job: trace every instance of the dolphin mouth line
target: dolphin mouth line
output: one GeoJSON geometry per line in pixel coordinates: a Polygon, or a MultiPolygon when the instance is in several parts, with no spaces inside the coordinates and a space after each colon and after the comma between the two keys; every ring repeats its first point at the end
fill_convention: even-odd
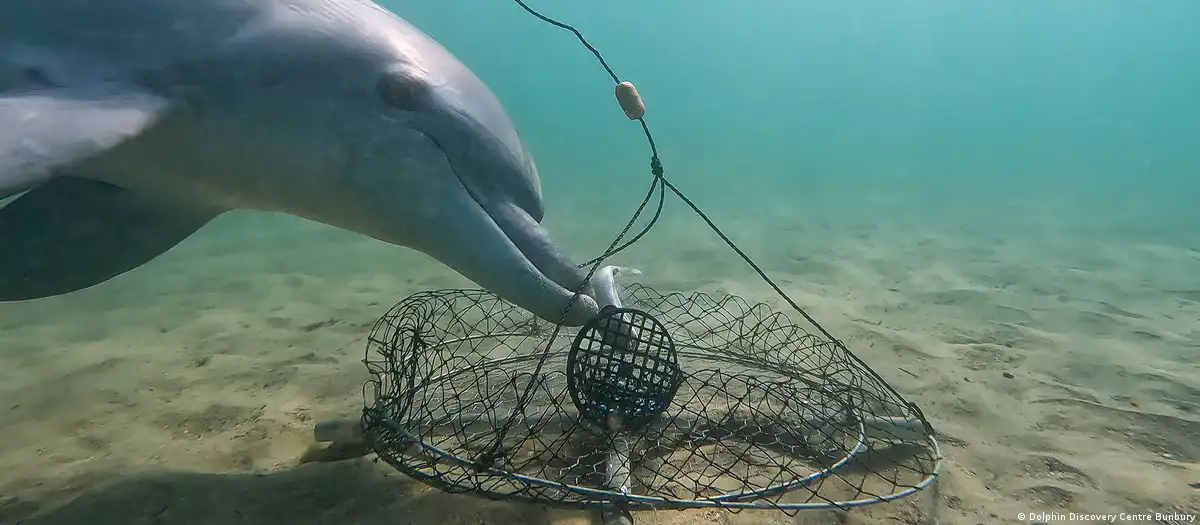
{"type": "Polygon", "coordinates": [[[441,153],[460,184],[476,205],[500,231],[530,267],[534,269],[548,282],[553,283],[567,291],[572,292],[564,287],[538,266],[522,248],[521,243],[515,239],[505,226],[504,222],[497,219],[483,203],[452,161],[449,154],[438,140],[426,133],[420,132],[435,145],[441,153]]]}
{"type": "Polygon", "coordinates": [[[445,159],[447,164],[460,184],[475,203],[501,230],[510,241],[513,241],[509,235],[504,229],[488,211],[488,210],[478,198],[467,183],[455,164],[451,160],[448,152],[437,139],[422,131],[417,130],[434,144],[441,153],[445,159]]]}

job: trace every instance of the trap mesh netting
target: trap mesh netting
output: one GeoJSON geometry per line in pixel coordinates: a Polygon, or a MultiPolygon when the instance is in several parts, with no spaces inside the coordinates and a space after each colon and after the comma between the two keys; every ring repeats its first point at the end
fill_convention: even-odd
{"type": "MultiPolygon", "coordinates": [[[[592,321],[577,331],[556,331],[554,326],[483,290],[447,290],[418,293],[401,302],[376,324],[369,339],[367,363],[372,375],[362,424],[377,455],[404,473],[448,492],[476,492],[495,499],[515,499],[581,507],[614,504],[634,509],[707,507],[799,509],[852,506],[904,497],[933,481],[939,461],[937,449],[920,414],[836,341],[815,334],[765,304],[752,304],[734,295],[664,293],[633,283],[592,321]]],[[[606,267],[597,276],[610,278],[614,267],[606,267]]]]}

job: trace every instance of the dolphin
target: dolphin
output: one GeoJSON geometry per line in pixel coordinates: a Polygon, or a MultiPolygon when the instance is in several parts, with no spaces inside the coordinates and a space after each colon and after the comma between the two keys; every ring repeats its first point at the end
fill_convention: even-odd
{"type": "Polygon", "coordinates": [[[17,196],[0,210],[0,302],[56,296],[96,285],[151,261],[227,210],[246,209],[287,213],[423,252],[485,288],[544,319],[579,326],[599,311],[594,299],[586,293],[574,296],[586,277],[541,227],[544,211],[537,168],[503,106],[484,83],[439,43],[389,10],[367,0],[5,0],[0,3],[0,200],[17,196]]]}

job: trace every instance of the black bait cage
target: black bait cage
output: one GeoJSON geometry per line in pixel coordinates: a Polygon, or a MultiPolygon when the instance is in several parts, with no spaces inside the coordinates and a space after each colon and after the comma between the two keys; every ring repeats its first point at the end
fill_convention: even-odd
{"type": "MultiPolygon", "coordinates": [[[[365,361],[370,374],[362,416],[348,435],[404,474],[447,492],[599,510],[607,523],[632,523],[631,510],[705,508],[799,510],[853,507],[903,498],[935,483],[942,459],[932,428],[923,415],[792,301],[665,177],[635,88],[617,77],[576,29],[542,16],[518,0],[520,6],[544,21],[572,31],[596,55],[617,84],[617,96],[628,117],[641,123],[651,148],[654,182],[634,217],[604,255],[586,264],[589,277],[577,293],[590,293],[603,309],[579,329],[542,320],[485,290],[459,289],[420,292],[404,299],[379,320],[370,333],[365,361]],[[640,238],[654,222],[625,244],[619,245],[657,190],[660,211],[667,188],[686,203],[791,306],[798,318],[736,296],[664,292],[637,283],[622,286],[634,270],[603,264],[604,259],[640,238]]],[[[317,426],[318,441],[332,441],[336,425],[317,426]]]]}

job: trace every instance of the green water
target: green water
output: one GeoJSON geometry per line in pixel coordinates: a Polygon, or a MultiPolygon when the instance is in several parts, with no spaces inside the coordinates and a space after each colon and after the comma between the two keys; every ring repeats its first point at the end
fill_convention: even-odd
{"type": "MultiPolygon", "coordinates": [[[[1159,236],[1195,247],[1200,181],[1200,34],[1195,31],[1200,4],[1184,1],[1126,2],[1058,1],[1033,3],[948,1],[855,3],[829,2],[618,1],[537,3],[533,6],[575,25],[606,55],[620,76],[636,83],[645,97],[670,176],[714,213],[750,214],[761,199],[772,199],[800,209],[855,216],[855,220],[878,221],[899,213],[933,214],[930,220],[953,221],[958,214],[1019,213],[1005,206],[1034,203],[1095,226],[1094,231],[1159,236]],[[866,195],[886,197],[887,210],[865,205],[866,195]]],[[[537,21],[509,1],[462,0],[461,5],[436,2],[392,2],[388,5],[442,42],[482,77],[507,105],[540,165],[551,218],[563,218],[585,194],[629,209],[647,182],[646,147],[635,125],[624,120],[612,99],[612,85],[591,55],[568,33],[537,21]]]]}

